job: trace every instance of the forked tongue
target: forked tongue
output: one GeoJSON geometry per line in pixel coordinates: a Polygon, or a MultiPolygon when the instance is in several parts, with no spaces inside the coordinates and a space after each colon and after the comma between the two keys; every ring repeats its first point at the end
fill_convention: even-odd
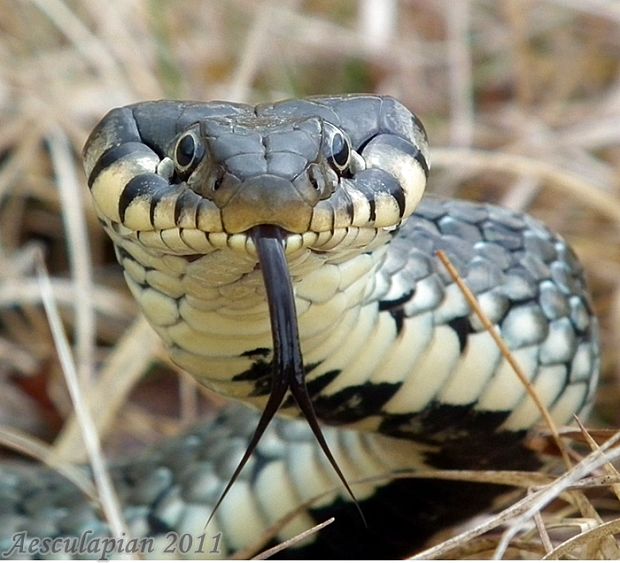
{"type": "Polygon", "coordinates": [[[297,318],[292,284],[285,255],[285,232],[278,227],[270,225],[262,225],[252,229],[251,234],[256,248],[266,290],[271,324],[273,347],[273,368],[271,392],[253,435],[242,458],[214,507],[207,523],[208,525],[221,503],[255,450],[261,437],[283,402],[287,391],[291,392],[320,446],[354,503],[365,525],[366,521],[357,500],[332,454],[321,430],[306,386],[302,355],[300,347],[297,318]]]}

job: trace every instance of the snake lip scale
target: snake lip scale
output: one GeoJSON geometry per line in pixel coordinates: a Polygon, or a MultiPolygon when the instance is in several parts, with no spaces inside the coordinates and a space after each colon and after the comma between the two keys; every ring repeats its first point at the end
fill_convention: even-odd
{"type": "MultiPolygon", "coordinates": [[[[96,213],[112,241],[129,288],[175,363],[211,390],[252,407],[230,406],[215,421],[111,469],[131,537],[153,539],[153,548],[144,557],[162,556],[168,533],[188,537],[192,546],[174,547],[175,557],[213,556],[196,538],[215,536],[220,557],[252,546],[261,533],[304,502],[315,499],[277,533],[276,544],[334,515],[336,522],[284,552],[285,557],[390,558],[408,556],[440,528],[476,513],[503,489],[489,485],[394,477],[399,471],[438,469],[532,469],[542,461],[523,444],[527,433],[540,421],[541,415],[436,255],[440,249],[451,259],[558,425],[589,411],[596,388],[599,368],[598,326],[591,307],[582,267],[566,242],[533,218],[494,205],[423,197],[430,166],[430,153],[421,120],[392,97],[362,94],[295,99],[256,106],[225,102],[151,101],[111,110],[94,129],[84,147],[83,161],[96,213]],[[285,417],[269,422],[277,410],[285,417]],[[345,487],[338,487],[334,468],[345,487]]],[[[28,474],[6,470],[0,474],[0,552],[11,546],[11,535],[25,529],[34,537],[79,537],[85,529],[105,538],[110,532],[100,513],[73,486],[52,473],[34,469],[28,474]]]]}

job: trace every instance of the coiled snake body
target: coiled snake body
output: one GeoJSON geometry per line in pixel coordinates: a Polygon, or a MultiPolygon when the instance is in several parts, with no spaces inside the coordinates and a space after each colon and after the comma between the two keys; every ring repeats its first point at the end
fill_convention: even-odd
{"type": "MultiPolygon", "coordinates": [[[[590,308],[580,265],[566,243],[530,217],[488,205],[421,198],[430,166],[425,131],[416,117],[391,97],[353,95],[292,100],[260,106],[226,103],[147,102],[113,110],[95,128],[84,149],[84,163],[97,213],[114,244],[128,284],[147,318],[165,342],[174,361],[214,391],[266,410],[257,433],[281,404],[283,414],[302,413],[310,421],[275,421],[267,430],[206,529],[209,538],[221,530],[217,548],[229,553],[252,544],[269,525],[308,499],[326,493],[281,530],[278,539],[289,537],[334,514],[336,521],[286,556],[393,557],[409,554],[433,531],[476,510],[497,491],[477,485],[389,477],[390,470],[435,468],[531,468],[539,461],[521,442],[541,415],[435,254],[445,250],[502,336],[557,422],[562,423],[589,406],[596,384],[598,365],[597,325],[590,308]],[[330,451],[368,521],[366,529],[330,465],[330,451]],[[314,419],[343,428],[323,430],[330,448],[316,446],[323,439],[314,419]]],[[[249,411],[236,406],[215,422],[113,471],[132,537],[155,537],[157,549],[164,548],[169,530],[199,537],[247,445],[258,419],[249,411]]],[[[11,546],[11,534],[26,529],[32,537],[78,535],[86,530],[108,533],[97,511],[58,476],[40,473],[28,480],[8,471],[2,475],[1,546],[11,546]]]]}

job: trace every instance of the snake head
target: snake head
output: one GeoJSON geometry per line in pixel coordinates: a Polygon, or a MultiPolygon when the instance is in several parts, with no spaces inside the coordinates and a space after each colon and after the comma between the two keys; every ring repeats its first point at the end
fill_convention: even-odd
{"type": "Polygon", "coordinates": [[[165,101],[146,102],[112,110],[94,130],[84,148],[84,162],[97,212],[107,225],[119,225],[135,233],[152,232],[185,241],[170,250],[183,255],[209,251],[222,237],[210,241],[209,236],[245,234],[260,224],[273,224],[292,234],[304,235],[303,245],[321,252],[354,244],[364,248],[372,238],[397,228],[413,212],[424,191],[429,164],[426,135],[420,121],[400,103],[390,97],[354,95],[292,100],[256,106],[218,102],[201,103],[165,101]]]}
{"type": "Polygon", "coordinates": [[[312,117],[274,121],[258,117],[231,120],[220,118],[205,120],[178,135],[169,153],[177,176],[185,181],[194,192],[211,201],[220,209],[223,226],[227,233],[240,233],[262,224],[272,224],[294,233],[302,233],[309,230],[314,208],[319,201],[329,198],[338,187],[340,177],[347,173],[352,153],[351,143],[345,132],[320,118],[312,117]]]}

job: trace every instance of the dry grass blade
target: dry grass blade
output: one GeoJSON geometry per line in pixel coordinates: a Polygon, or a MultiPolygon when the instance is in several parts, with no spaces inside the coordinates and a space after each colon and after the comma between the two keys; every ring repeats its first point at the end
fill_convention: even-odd
{"type": "MultiPolygon", "coordinates": [[[[551,560],[570,557],[577,548],[585,546],[594,541],[600,541],[615,534],[620,534],[620,518],[618,518],[600,525],[576,535],[562,543],[543,558],[551,560]]],[[[620,555],[620,550],[616,550],[615,559],[620,555]]]]}
{"type": "Polygon", "coordinates": [[[582,11],[590,15],[598,15],[601,17],[608,18],[617,22],[620,23],[620,7],[617,3],[609,2],[606,0],[548,0],[546,1],[560,4],[564,7],[569,7],[575,10],[582,11]]]}
{"type": "MultiPolygon", "coordinates": [[[[40,305],[42,301],[40,289],[36,280],[28,278],[4,281],[0,287],[0,307],[40,305]]],[[[125,320],[133,316],[135,309],[135,303],[128,298],[104,286],[95,286],[90,297],[94,304],[96,312],[102,315],[125,320]]],[[[74,283],[70,280],[59,278],[50,278],[49,282],[56,302],[63,307],[72,308],[75,304],[74,283]]]]}
{"type": "Polygon", "coordinates": [[[614,475],[604,474],[606,475],[601,475],[589,477],[579,480],[581,481],[576,482],[574,486],[579,489],[594,488],[599,488],[612,486],[620,483],[620,475],[614,475]]]}
{"type": "Polygon", "coordinates": [[[545,485],[551,482],[553,478],[543,473],[534,472],[518,471],[484,470],[446,470],[435,469],[429,470],[399,471],[388,476],[393,479],[403,478],[414,479],[436,479],[450,481],[456,481],[502,485],[523,488],[537,487],[545,485]]]}
{"type": "MultiPolygon", "coordinates": [[[[492,558],[497,542],[497,537],[483,537],[476,538],[460,546],[447,554],[443,559],[450,560],[486,560],[492,558]]],[[[545,554],[538,542],[523,540],[515,540],[511,545],[506,554],[509,559],[514,560],[540,560],[545,554]]]]}
{"type": "Polygon", "coordinates": [[[498,514],[488,519],[483,523],[440,544],[425,550],[411,559],[436,559],[475,538],[502,525],[512,523],[502,542],[505,546],[515,531],[521,529],[524,523],[533,518],[533,516],[562,493],[581,479],[608,463],[620,458],[620,448],[616,447],[620,439],[620,430],[596,451],[590,454],[551,483],[535,491],[498,514]],[[610,453],[611,448],[616,449],[610,453]]]}
{"type": "Polygon", "coordinates": [[[118,89],[123,88],[124,82],[122,75],[115,63],[115,59],[106,45],[97,39],[70,8],[60,0],[31,0],[66,36],[76,47],[77,52],[84,56],[94,68],[98,69],[101,75],[118,89]]]}
{"type": "Polygon", "coordinates": [[[35,438],[17,430],[0,425],[0,444],[14,450],[22,453],[45,464],[50,467],[70,481],[94,502],[98,502],[95,488],[90,480],[83,470],[67,463],[61,458],[55,454],[52,448],[47,444],[35,438]]]}
{"type": "Polygon", "coordinates": [[[534,521],[540,538],[546,553],[549,553],[553,549],[553,545],[550,538],[544,523],[541,513],[535,513],[534,516],[534,521]]]}
{"type": "Polygon", "coordinates": [[[66,233],[68,251],[75,294],[74,300],[76,319],[75,333],[78,375],[85,389],[92,384],[92,361],[94,354],[94,342],[96,333],[94,304],[90,296],[93,290],[92,267],[93,262],[91,257],[81,189],[76,174],[75,165],[66,136],[61,130],[55,127],[49,137],[50,154],[58,184],[66,233]]]}
{"type": "Polygon", "coordinates": [[[547,182],[549,187],[556,188],[580,201],[583,206],[595,210],[605,217],[620,222],[620,201],[612,195],[612,190],[603,191],[600,187],[594,185],[586,179],[571,172],[562,169],[552,164],[521,155],[490,151],[467,149],[436,148],[433,152],[433,166],[452,166],[457,162],[459,168],[470,168],[508,172],[521,175],[531,175],[547,182]]]}
{"type": "Polygon", "coordinates": [[[281,543],[276,546],[261,553],[252,559],[261,560],[267,559],[280,552],[288,548],[293,546],[319,531],[334,522],[335,518],[332,517],[293,537],[281,543]]]}
{"type": "Polygon", "coordinates": [[[564,444],[559,434],[555,423],[551,417],[549,412],[535,389],[512,354],[499,333],[482,309],[473,293],[466,284],[444,251],[438,251],[437,256],[448,271],[452,279],[457,285],[473,311],[479,319],[486,330],[491,336],[500,350],[503,357],[506,359],[536,405],[544,419],[560,451],[567,468],[572,465],[564,444]]]}
{"type": "Polygon", "coordinates": [[[257,11],[253,25],[249,32],[243,49],[240,54],[240,58],[228,94],[231,100],[243,102],[247,102],[249,90],[259,66],[260,59],[269,50],[265,48],[270,39],[270,31],[274,25],[274,18],[278,17],[274,2],[267,1],[261,9],[257,11]]]}
{"type": "Polygon", "coordinates": [[[71,353],[56,304],[54,300],[53,291],[42,260],[37,269],[43,303],[66,380],[76,414],[79,420],[85,447],[88,454],[101,504],[105,516],[115,537],[129,537],[122,516],[121,510],[108,472],[95,426],[85,404],[71,353]]]}
{"type": "Polygon", "coordinates": [[[40,142],[41,130],[41,125],[32,125],[24,118],[22,125],[25,130],[21,138],[18,148],[9,155],[6,160],[0,168],[0,202],[4,199],[11,188],[15,186],[16,181],[28,166],[33,153],[36,152],[36,145],[40,142]]]}
{"type": "MultiPolygon", "coordinates": [[[[582,423],[578,417],[575,417],[577,423],[591,450],[594,451],[599,447],[597,443],[582,423]]],[[[607,476],[610,480],[614,479],[616,480],[620,479],[620,472],[611,464],[606,464],[605,468],[607,476]]],[[[620,486],[616,484],[610,483],[610,485],[616,496],[620,501],[620,486]]]]}
{"type": "MultiPolygon", "coordinates": [[[[88,390],[85,400],[99,435],[104,435],[112,428],[120,409],[127,399],[130,392],[153,362],[161,343],[145,319],[141,315],[132,324],[117,344],[102,368],[94,385],[88,390]]],[[[82,448],[82,425],[75,412],[66,423],[55,445],[55,451],[58,456],[78,462],[85,462],[85,453],[82,448]]]]}
{"type": "Polygon", "coordinates": [[[474,106],[472,86],[472,65],[470,47],[468,36],[470,32],[470,5],[469,0],[462,0],[459,2],[445,3],[448,35],[448,51],[450,84],[451,124],[450,137],[453,145],[466,147],[472,145],[474,126],[474,106]]]}
{"type": "Polygon", "coordinates": [[[19,349],[15,344],[0,337],[0,357],[6,358],[6,362],[13,368],[17,369],[21,373],[28,374],[32,374],[36,371],[38,364],[27,349],[19,349]]]}
{"type": "Polygon", "coordinates": [[[397,32],[398,12],[399,9],[398,0],[359,0],[359,7],[357,27],[361,36],[366,38],[367,42],[369,48],[380,50],[389,46],[397,32]]]}

